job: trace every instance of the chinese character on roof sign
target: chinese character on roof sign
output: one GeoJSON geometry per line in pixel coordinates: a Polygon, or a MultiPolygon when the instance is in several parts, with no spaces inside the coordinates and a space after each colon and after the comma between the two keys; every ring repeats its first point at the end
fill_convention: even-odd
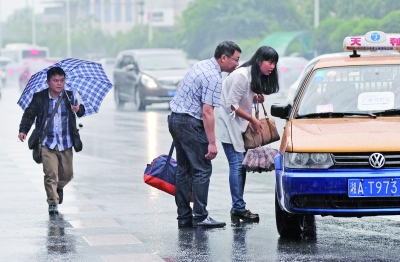
{"type": "Polygon", "coordinates": [[[351,40],[351,44],[352,46],[355,45],[361,46],[361,38],[359,37],[352,37],[351,40]]]}
{"type": "Polygon", "coordinates": [[[393,46],[400,46],[400,38],[390,38],[390,44],[393,46]]]}

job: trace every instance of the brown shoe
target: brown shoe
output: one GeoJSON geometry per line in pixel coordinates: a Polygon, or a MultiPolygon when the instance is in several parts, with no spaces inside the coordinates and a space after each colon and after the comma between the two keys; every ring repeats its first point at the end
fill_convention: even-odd
{"type": "Polygon", "coordinates": [[[231,212],[231,216],[234,217],[242,219],[245,221],[258,222],[259,220],[259,215],[257,214],[252,213],[250,210],[241,211],[237,211],[232,209],[231,212]]]}

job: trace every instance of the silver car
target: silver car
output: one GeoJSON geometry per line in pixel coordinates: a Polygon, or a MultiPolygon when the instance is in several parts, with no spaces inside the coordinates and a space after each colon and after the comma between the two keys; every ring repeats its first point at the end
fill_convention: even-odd
{"type": "Polygon", "coordinates": [[[137,49],[133,50],[126,50],[119,53],[116,59],[113,73],[114,81],[114,97],[117,108],[122,108],[126,102],[133,102],[137,110],[145,110],[145,106],[155,103],[162,103],[169,102],[174,95],[178,85],[190,67],[189,63],[185,55],[182,51],[173,49],[137,49]]]}

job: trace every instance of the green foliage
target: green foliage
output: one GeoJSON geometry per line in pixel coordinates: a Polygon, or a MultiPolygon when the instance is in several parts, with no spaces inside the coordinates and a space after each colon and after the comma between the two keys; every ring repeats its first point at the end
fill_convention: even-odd
{"type": "Polygon", "coordinates": [[[345,21],[347,22],[343,23],[336,28],[330,35],[329,40],[330,51],[333,52],[343,52],[343,39],[348,36],[351,35],[352,30],[357,26],[358,22],[359,21],[345,21]]]}
{"type": "Polygon", "coordinates": [[[260,46],[260,44],[262,40],[262,38],[252,38],[248,39],[241,39],[237,41],[237,43],[240,47],[242,51],[241,57],[241,61],[246,61],[250,59],[260,46]]]}
{"type": "Polygon", "coordinates": [[[395,10],[397,11],[393,11],[383,18],[381,24],[381,31],[389,33],[399,33],[400,29],[399,24],[400,26],[400,10],[395,10]]]}
{"type": "Polygon", "coordinates": [[[376,19],[364,18],[366,19],[359,20],[357,24],[353,30],[347,35],[365,35],[366,32],[373,31],[378,29],[382,31],[381,22],[381,20],[376,19]]]}
{"type": "Polygon", "coordinates": [[[329,19],[320,23],[319,27],[315,30],[314,31],[312,43],[313,48],[317,51],[318,54],[322,54],[331,52],[330,41],[328,41],[329,38],[331,34],[337,27],[343,23],[344,22],[340,19],[329,19]]]}
{"type": "Polygon", "coordinates": [[[2,27],[4,31],[3,34],[8,37],[3,37],[4,44],[17,42],[20,43],[32,43],[32,33],[31,24],[26,22],[31,20],[31,9],[25,8],[17,10],[9,17],[8,22],[6,27],[2,27]]]}
{"type": "Polygon", "coordinates": [[[180,25],[182,27],[184,38],[184,49],[195,57],[201,59],[211,57],[218,43],[225,40],[230,40],[238,42],[240,39],[261,38],[272,31],[297,30],[304,28],[306,24],[300,18],[296,12],[294,6],[288,1],[258,0],[237,1],[225,0],[214,1],[204,0],[198,0],[191,3],[183,13],[180,25]]]}

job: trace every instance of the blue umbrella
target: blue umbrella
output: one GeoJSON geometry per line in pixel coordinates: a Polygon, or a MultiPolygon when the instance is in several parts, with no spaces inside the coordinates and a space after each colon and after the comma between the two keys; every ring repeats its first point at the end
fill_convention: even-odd
{"type": "Polygon", "coordinates": [[[65,89],[77,93],[85,107],[85,116],[98,112],[101,103],[108,92],[112,88],[112,84],[106,75],[102,66],[98,63],[72,58],[68,58],[46,68],[33,75],[28,82],[17,104],[25,111],[32,99],[34,94],[48,88],[46,81],[47,79],[47,71],[53,67],[60,67],[65,71],[66,75],[65,89]]]}

